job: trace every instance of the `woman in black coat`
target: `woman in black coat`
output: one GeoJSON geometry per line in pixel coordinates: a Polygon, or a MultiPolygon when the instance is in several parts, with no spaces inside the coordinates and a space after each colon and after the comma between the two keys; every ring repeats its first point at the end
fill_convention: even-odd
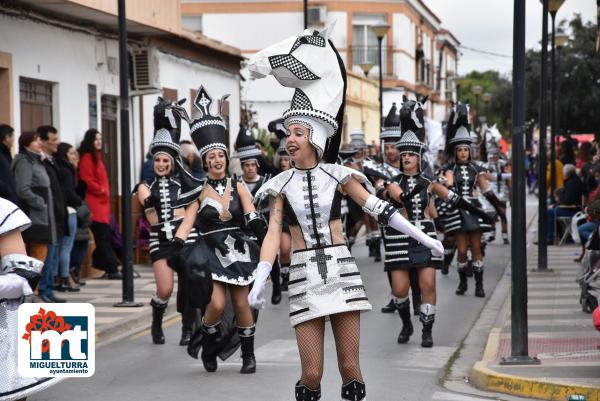
{"type": "Polygon", "coordinates": [[[77,229],[77,208],[82,205],[82,198],[76,193],[76,168],[78,161],[78,155],[77,151],[72,145],[63,142],[59,144],[55,157],[55,161],[58,174],[61,179],[61,185],[67,206],[68,218],[68,231],[62,239],[60,243],[59,264],[58,269],[60,285],[56,288],[59,291],[79,291],[79,288],[72,286],[69,281],[69,273],[71,265],[70,257],[74,242],[77,229]]]}

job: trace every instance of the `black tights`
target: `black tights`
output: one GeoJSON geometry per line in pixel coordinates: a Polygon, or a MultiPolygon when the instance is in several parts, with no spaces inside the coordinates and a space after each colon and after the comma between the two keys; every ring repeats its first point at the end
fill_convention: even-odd
{"type": "MultiPolygon", "coordinates": [[[[344,384],[354,380],[363,382],[359,361],[360,323],[360,312],[346,312],[329,316],[335,340],[339,370],[344,384]]],[[[302,368],[302,374],[300,382],[311,389],[316,389],[320,384],[323,375],[324,351],[325,318],[321,317],[298,324],[295,328],[302,368]]]]}

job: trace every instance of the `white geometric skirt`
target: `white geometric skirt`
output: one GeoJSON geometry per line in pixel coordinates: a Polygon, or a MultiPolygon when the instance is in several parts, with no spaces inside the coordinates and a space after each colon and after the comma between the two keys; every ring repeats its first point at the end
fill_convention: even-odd
{"type": "Polygon", "coordinates": [[[300,323],[320,317],[328,317],[333,314],[351,311],[367,311],[373,309],[368,300],[362,280],[354,258],[344,244],[296,251],[293,253],[290,268],[289,289],[290,317],[291,325],[295,326],[300,323]]]}

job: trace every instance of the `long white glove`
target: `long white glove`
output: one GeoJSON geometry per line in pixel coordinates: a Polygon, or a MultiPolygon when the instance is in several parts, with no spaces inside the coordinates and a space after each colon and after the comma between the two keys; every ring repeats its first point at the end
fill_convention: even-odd
{"type": "Polygon", "coordinates": [[[432,255],[436,257],[442,257],[444,254],[444,247],[440,241],[432,238],[416,227],[403,217],[400,213],[396,212],[390,218],[388,224],[390,227],[411,237],[431,249],[432,255]]]}
{"type": "Polygon", "coordinates": [[[28,283],[27,279],[12,273],[8,273],[10,274],[0,275],[0,299],[16,299],[20,298],[24,295],[28,295],[32,294],[32,290],[28,283]]]}
{"type": "Polygon", "coordinates": [[[271,263],[264,261],[260,261],[258,264],[255,275],[255,278],[253,286],[248,296],[248,301],[251,307],[256,309],[260,309],[264,308],[265,303],[264,292],[267,280],[270,274],[272,267],[271,263]]]}

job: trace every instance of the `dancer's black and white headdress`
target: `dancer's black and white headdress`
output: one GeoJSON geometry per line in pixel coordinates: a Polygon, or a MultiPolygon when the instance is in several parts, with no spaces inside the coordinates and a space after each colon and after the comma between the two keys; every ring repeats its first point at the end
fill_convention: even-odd
{"type": "Polygon", "coordinates": [[[396,103],[393,103],[391,108],[388,114],[385,119],[383,129],[380,135],[380,139],[381,143],[396,143],[400,138],[402,134],[400,124],[400,116],[396,107],[396,103]]]}
{"type": "Polygon", "coordinates": [[[456,147],[461,145],[470,146],[472,145],[474,141],[468,129],[464,126],[459,126],[453,138],[449,140],[449,145],[456,149],[456,147]]]}
{"type": "Polygon", "coordinates": [[[235,147],[236,151],[233,157],[239,158],[242,164],[247,161],[254,160],[258,165],[259,161],[259,157],[263,154],[256,146],[255,140],[251,133],[244,124],[240,124],[240,129],[235,143],[235,147]]]}
{"type": "Polygon", "coordinates": [[[175,162],[179,160],[181,154],[181,150],[180,145],[173,140],[172,135],[167,129],[162,128],[156,131],[153,139],[150,145],[149,150],[150,154],[154,157],[159,154],[164,154],[170,157],[173,166],[175,166],[175,162]]]}
{"type": "MultiPolygon", "coordinates": [[[[407,153],[417,155],[419,158],[419,165],[421,172],[424,168],[424,155],[427,150],[427,146],[419,139],[418,135],[414,132],[409,130],[404,132],[400,140],[396,144],[396,146],[400,155],[407,153]]],[[[400,163],[400,168],[402,171],[402,163],[400,163]]]]}
{"type": "Polygon", "coordinates": [[[365,134],[363,130],[361,129],[353,129],[350,134],[350,142],[349,144],[351,148],[358,150],[363,150],[367,148],[368,148],[368,146],[365,141],[364,138],[365,138],[365,134]]]}
{"type": "Polygon", "coordinates": [[[279,142],[279,145],[277,149],[277,155],[282,156],[289,156],[289,154],[286,147],[287,140],[288,139],[284,138],[279,142]]]}
{"type": "Polygon", "coordinates": [[[340,142],[345,102],[346,74],[343,62],[329,38],[333,26],[330,26],[319,32],[306,30],[301,36],[294,36],[262,50],[253,56],[248,65],[249,70],[254,78],[262,78],[269,74],[274,76],[281,85],[295,89],[290,108],[283,113],[284,124],[286,128],[291,124],[300,124],[309,130],[309,141],[315,147],[320,159],[326,153],[328,162],[335,162],[340,142]]]}
{"type": "Polygon", "coordinates": [[[269,132],[275,134],[277,138],[281,141],[283,139],[287,136],[286,128],[284,124],[284,118],[280,118],[269,122],[268,127],[269,132]]]}
{"type": "Polygon", "coordinates": [[[215,115],[211,115],[211,107],[213,100],[202,85],[198,91],[194,101],[194,105],[200,113],[200,117],[191,122],[190,127],[190,134],[202,158],[208,151],[215,149],[223,149],[227,155],[228,149],[226,144],[227,132],[227,126],[221,116],[222,112],[222,107],[225,100],[229,95],[223,96],[219,101],[219,114],[215,115]]]}
{"type": "Polygon", "coordinates": [[[176,101],[166,100],[159,96],[153,110],[154,133],[161,129],[167,129],[171,134],[171,138],[175,143],[179,143],[181,128],[181,122],[182,118],[188,125],[190,121],[187,111],[182,105],[186,102],[186,98],[176,101]]]}

